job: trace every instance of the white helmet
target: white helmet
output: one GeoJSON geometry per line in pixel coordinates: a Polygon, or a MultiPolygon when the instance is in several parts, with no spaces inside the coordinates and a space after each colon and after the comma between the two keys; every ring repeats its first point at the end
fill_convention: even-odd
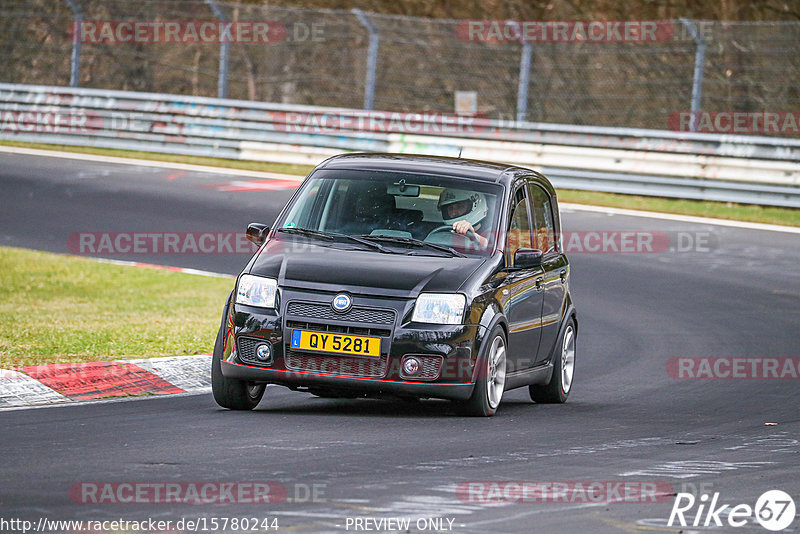
{"type": "Polygon", "coordinates": [[[438,209],[441,211],[444,223],[450,225],[460,220],[465,220],[474,226],[483,220],[486,216],[488,212],[488,208],[486,198],[483,193],[448,188],[443,190],[439,196],[438,205],[438,209]]]}

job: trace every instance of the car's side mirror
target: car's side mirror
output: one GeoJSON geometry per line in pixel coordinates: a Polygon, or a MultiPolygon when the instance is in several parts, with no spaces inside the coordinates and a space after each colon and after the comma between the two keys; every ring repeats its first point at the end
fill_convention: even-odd
{"type": "Polygon", "coordinates": [[[520,248],[515,251],[513,261],[513,267],[518,268],[531,268],[540,266],[542,263],[543,253],[541,250],[528,248],[520,248]]]}
{"type": "Polygon", "coordinates": [[[246,235],[247,239],[256,245],[261,246],[264,242],[269,231],[269,226],[265,224],[259,223],[249,223],[246,231],[246,235]]]}

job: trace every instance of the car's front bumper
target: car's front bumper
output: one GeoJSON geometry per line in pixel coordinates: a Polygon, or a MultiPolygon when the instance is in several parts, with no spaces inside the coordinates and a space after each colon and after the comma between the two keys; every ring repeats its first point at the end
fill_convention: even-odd
{"type": "Polygon", "coordinates": [[[295,389],[300,388],[312,391],[334,391],[342,393],[350,392],[354,394],[377,395],[389,395],[460,400],[468,399],[471,395],[474,387],[474,383],[415,382],[407,380],[395,380],[380,378],[359,377],[291,370],[266,368],[229,361],[221,361],[222,373],[227,378],[283,385],[295,389]]]}
{"type": "Polygon", "coordinates": [[[429,325],[410,322],[414,301],[409,299],[389,299],[353,295],[353,313],[341,314],[330,312],[331,294],[283,289],[280,310],[270,310],[238,305],[229,306],[225,344],[221,364],[222,373],[227,378],[284,385],[294,389],[343,392],[355,395],[391,395],[453,399],[467,399],[474,389],[475,362],[485,329],[478,325],[429,325]],[[290,346],[292,329],[346,333],[381,337],[381,358],[368,358],[345,355],[297,351],[290,346]],[[411,356],[418,357],[424,364],[424,372],[418,376],[407,376],[403,369],[403,360],[411,356]],[[268,361],[258,361],[252,356],[258,344],[269,343],[271,355],[268,361]]]}

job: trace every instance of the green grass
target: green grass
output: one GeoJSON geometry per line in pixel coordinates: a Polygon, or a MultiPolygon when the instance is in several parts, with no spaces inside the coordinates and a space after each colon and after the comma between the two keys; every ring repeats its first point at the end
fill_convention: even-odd
{"type": "Polygon", "coordinates": [[[88,259],[0,246],[0,368],[56,363],[182,355],[212,352],[225,298],[233,287],[233,280],[151,269],[105,264],[88,259]]]}
{"type": "MultiPolygon", "coordinates": [[[[785,208],[706,201],[698,201],[584,191],[558,189],[560,201],[575,203],[708,217],[792,226],[800,226],[800,209],[785,208]]],[[[312,170],[311,166],[296,165],[188,156],[88,147],[79,147],[8,141],[0,141],[3,145],[84,153],[184,163],[300,175],[306,175],[312,170]]]]}

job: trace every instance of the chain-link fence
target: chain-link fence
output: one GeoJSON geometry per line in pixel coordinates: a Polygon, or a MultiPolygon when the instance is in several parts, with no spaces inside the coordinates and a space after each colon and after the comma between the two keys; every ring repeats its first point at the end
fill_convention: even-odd
{"type": "MultiPolygon", "coordinates": [[[[657,39],[628,39],[612,32],[597,39],[575,32],[574,22],[561,37],[521,41],[508,36],[508,22],[473,21],[482,31],[464,33],[468,21],[427,19],[337,10],[294,9],[197,0],[4,0],[0,5],[5,31],[0,34],[0,82],[60,85],[207,96],[310,105],[404,111],[453,111],[456,91],[474,93],[478,112],[493,118],[555,123],[667,129],[674,114],[691,111],[799,114],[800,106],[800,23],[781,22],[737,23],[677,20],[659,21],[657,39]],[[271,29],[260,39],[236,34],[203,40],[201,23],[216,21],[239,23],[261,21],[271,29]],[[178,22],[179,31],[170,39],[153,34],[154,25],[178,22]],[[137,38],[135,22],[151,26],[137,38]],[[202,34],[197,40],[191,32],[192,26],[202,34]]],[[[785,126],[779,131],[730,131],[736,133],[797,134],[785,126]]],[[[601,27],[608,21],[585,21],[585,29],[591,32],[593,22],[601,27]]]]}

